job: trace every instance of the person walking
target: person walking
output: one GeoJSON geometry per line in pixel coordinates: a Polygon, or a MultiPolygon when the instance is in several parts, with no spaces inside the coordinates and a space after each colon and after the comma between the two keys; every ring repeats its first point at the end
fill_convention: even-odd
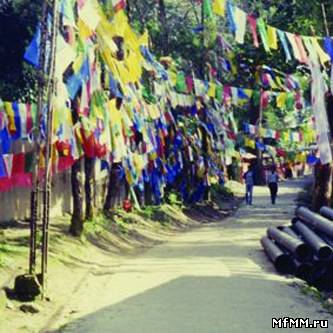
{"type": "Polygon", "coordinates": [[[274,166],[272,166],[271,171],[268,175],[267,178],[267,183],[270,191],[271,197],[271,201],[274,206],[275,204],[278,191],[278,187],[279,177],[276,171],[276,167],[274,166]]]}
{"type": "Polygon", "coordinates": [[[246,191],[245,197],[246,199],[246,204],[248,205],[252,205],[253,197],[254,178],[254,175],[252,166],[250,166],[243,176],[244,181],[245,179],[246,191]]]}

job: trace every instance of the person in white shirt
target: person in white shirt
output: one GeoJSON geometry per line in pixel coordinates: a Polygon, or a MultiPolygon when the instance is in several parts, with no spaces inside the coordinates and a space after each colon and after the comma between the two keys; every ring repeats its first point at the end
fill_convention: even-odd
{"type": "Polygon", "coordinates": [[[276,171],[276,167],[274,166],[272,166],[271,172],[268,174],[267,179],[267,183],[270,191],[271,197],[271,201],[274,206],[275,204],[278,191],[278,187],[279,177],[276,171]]]}

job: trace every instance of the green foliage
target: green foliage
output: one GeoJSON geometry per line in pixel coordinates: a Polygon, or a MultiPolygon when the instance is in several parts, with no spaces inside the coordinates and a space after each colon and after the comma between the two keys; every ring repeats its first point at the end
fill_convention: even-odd
{"type": "Polygon", "coordinates": [[[180,197],[180,194],[177,192],[172,192],[170,193],[169,194],[167,200],[168,203],[173,206],[180,206],[182,205],[182,201],[180,197]]]}
{"type": "Polygon", "coordinates": [[[36,28],[41,9],[42,0],[33,1],[25,0],[15,0],[11,1],[0,1],[0,38],[1,42],[0,49],[0,71],[1,75],[0,88],[0,97],[5,100],[20,100],[25,101],[34,99],[36,82],[36,71],[29,65],[23,62],[23,56],[26,48],[32,38],[36,28]]]}

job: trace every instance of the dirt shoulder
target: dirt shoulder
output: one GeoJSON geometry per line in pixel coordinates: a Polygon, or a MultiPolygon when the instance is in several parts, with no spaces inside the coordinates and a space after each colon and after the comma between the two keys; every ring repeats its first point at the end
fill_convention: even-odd
{"type": "MultiPolygon", "coordinates": [[[[4,298],[4,293],[0,294],[0,332],[41,332],[56,319],[73,294],[83,285],[89,275],[105,275],[113,273],[113,268],[118,267],[123,260],[136,256],[154,246],[167,241],[176,234],[199,227],[205,223],[217,222],[231,215],[237,208],[241,200],[239,196],[231,197],[222,193],[214,193],[213,202],[196,205],[192,207],[185,207],[178,203],[170,204],[157,207],[148,207],[144,210],[128,213],[119,210],[110,220],[101,215],[97,216],[94,220],[86,223],[84,236],[80,239],[75,239],[68,234],[69,215],[52,220],[50,244],[50,257],[48,277],[48,289],[46,301],[38,300],[30,304],[39,312],[34,314],[21,312],[22,303],[15,300],[8,300],[4,298]]],[[[26,222],[11,222],[0,230],[2,239],[0,247],[0,287],[13,288],[13,282],[16,275],[25,273],[28,265],[28,250],[29,230],[26,222]]],[[[230,184],[236,192],[241,193],[241,186],[234,184],[230,184]]]]}

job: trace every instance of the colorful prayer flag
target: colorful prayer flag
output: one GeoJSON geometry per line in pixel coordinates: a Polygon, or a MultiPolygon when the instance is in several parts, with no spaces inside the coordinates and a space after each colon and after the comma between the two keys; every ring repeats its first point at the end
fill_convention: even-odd
{"type": "Polygon", "coordinates": [[[219,16],[225,17],[225,0],[213,0],[212,7],[213,13],[219,16]]]}

